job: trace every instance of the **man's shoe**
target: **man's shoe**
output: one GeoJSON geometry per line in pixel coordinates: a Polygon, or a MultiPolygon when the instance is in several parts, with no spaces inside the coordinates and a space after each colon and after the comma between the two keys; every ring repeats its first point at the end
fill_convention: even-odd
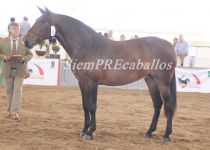
{"type": "Polygon", "coordinates": [[[10,114],[9,112],[6,117],[7,118],[11,118],[12,116],[11,112],[10,114]]]}
{"type": "Polygon", "coordinates": [[[19,121],[21,121],[21,118],[19,114],[17,112],[13,117],[12,115],[12,119],[19,121]]]}

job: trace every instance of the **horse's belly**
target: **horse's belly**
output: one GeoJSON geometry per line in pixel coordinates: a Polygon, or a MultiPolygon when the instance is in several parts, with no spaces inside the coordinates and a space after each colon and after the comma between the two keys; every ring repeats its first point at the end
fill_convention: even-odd
{"type": "MultiPolygon", "coordinates": [[[[128,84],[134,82],[134,81],[125,82],[121,82],[109,81],[103,80],[105,81],[100,81],[99,84],[100,85],[115,86],[119,86],[128,84]]],[[[135,81],[137,81],[136,79],[135,81]]]]}
{"type": "Polygon", "coordinates": [[[131,73],[119,73],[113,74],[115,73],[107,74],[104,79],[99,80],[99,84],[104,85],[114,86],[118,86],[128,84],[132,82],[134,82],[140,79],[145,77],[147,75],[145,74],[134,73],[130,72],[131,73]]]}

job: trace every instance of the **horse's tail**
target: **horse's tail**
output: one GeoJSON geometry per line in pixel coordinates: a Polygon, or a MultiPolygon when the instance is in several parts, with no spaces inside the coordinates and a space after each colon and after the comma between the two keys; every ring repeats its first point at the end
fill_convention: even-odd
{"type": "MultiPolygon", "coordinates": [[[[173,117],[176,111],[177,101],[177,99],[176,90],[177,92],[176,87],[176,82],[175,71],[171,80],[170,87],[170,88],[172,100],[172,111],[173,117]]],[[[164,115],[167,116],[167,112],[165,108],[164,111],[164,115]]]]}
{"type": "Polygon", "coordinates": [[[177,95],[176,85],[176,81],[175,72],[174,72],[171,82],[170,87],[172,99],[173,111],[173,116],[175,114],[177,103],[177,97],[176,93],[177,95]]]}

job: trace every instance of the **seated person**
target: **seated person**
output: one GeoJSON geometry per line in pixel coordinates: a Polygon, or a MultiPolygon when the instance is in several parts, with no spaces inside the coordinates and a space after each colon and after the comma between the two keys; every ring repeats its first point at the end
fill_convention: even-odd
{"type": "Polygon", "coordinates": [[[184,41],[183,36],[181,33],[179,36],[179,41],[176,43],[175,48],[177,54],[177,58],[180,58],[181,62],[181,66],[183,66],[184,62],[184,58],[188,55],[188,43],[184,41]]]}

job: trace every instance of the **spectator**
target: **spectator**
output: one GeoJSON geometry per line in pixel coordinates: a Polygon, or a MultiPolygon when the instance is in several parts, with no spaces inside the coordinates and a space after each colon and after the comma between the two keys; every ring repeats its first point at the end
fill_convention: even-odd
{"type": "Polygon", "coordinates": [[[102,32],[98,32],[98,34],[103,36],[102,32]]]}
{"type": "Polygon", "coordinates": [[[114,40],[113,36],[113,32],[114,31],[110,30],[108,32],[108,38],[112,40],[114,40]]]}
{"type": "Polygon", "coordinates": [[[15,18],[13,16],[12,18],[11,16],[10,21],[8,25],[8,31],[10,36],[10,30],[9,32],[10,26],[10,24],[15,22],[15,18]]]}
{"type": "Polygon", "coordinates": [[[106,32],[105,31],[104,36],[108,38],[108,33],[106,32]]]}
{"type": "Polygon", "coordinates": [[[174,37],[173,40],[173,45],[174,49],[175,47],[178,42],[178,38],[176,37],[174,37]]]}
{"type": "Polygon", "coordinates": [[[125,41],[126,38],[124,34],[123,33],[120,37],[120,41],[125,41]]]}
{"type": "Polygon", "coordinates": [[[24,16],[26,17],[23,17],[23,20],[20,24],[20,36],[22,36],[22,37],[26,35],[28,31],[31,27],[30,23],[28,21],[28,17],[24,16]]]}
{"type": "Polygon", "coordinates": [[[181,33],[179,36],[179,40],[177,44],[176,42],[175,49],[177,54],[177,58],[180,58],[181,62],[181,66],[183,66],[184,62],[184,58],[188,55],[188,43],[183,39],[183,35],[181,33]]]}

